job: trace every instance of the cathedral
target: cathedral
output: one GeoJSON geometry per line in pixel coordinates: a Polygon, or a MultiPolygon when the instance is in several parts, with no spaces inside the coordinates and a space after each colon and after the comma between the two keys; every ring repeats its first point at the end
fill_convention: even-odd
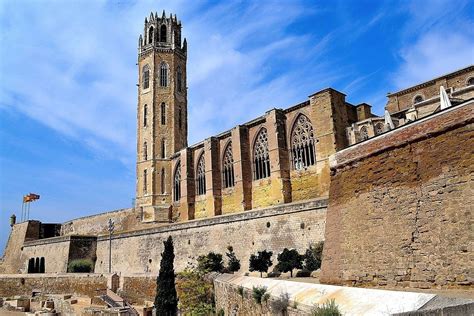
{"type": "Polygon", "coordinates": [[[182,40],[181,23],[175,15],[166,16],[164,11],[161,17],[152,13],[145,20],[143,34],[139,36],[138,57],[139,78],[138,91],[137,126],[136,207],[140,208],[143,222],[175,222],[209,217],[328,196],[330,173],[329,157],[340,150],[436,112],[439,107],[439,90],[442,85],[455,103],[471,98],[474,81],[474,67],[470,66],[452,73],[401,91],[388,94],[387,115],[380,117],[374,115],[369,104],[365,103],[354,105],[347,102],[345,94],[330,88],[316,92],[300,103],[283,109],[270,109],[261,116],[188,147],[187,139],[188,127],[187,78],[186,74],[187,46],[186,39],[182,40]]]}

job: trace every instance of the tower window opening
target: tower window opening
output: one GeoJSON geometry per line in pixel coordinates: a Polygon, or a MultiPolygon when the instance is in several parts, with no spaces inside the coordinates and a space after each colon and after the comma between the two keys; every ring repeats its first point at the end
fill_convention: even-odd
{"type": "Polygon", "coordinates": [[[146,194],[147,192],[147,172],[146,168],[143,172],[143,193],[146,194]]]}
{"type": "Polygon", "coordinates": [[[166,42],[167,40],[167,29],[165,25],[162,25],[160,29],[160,42],[166,42]]]}
{"type": "Polygon", "coordinates": [[[174,178],[174,201],[176,202],[180,200],[181,196],[181,168],[180,163],[179,161],[176,167],[174,178]]]}
{"type": "Polygon", "coordinates": [[[163,62],[160,67],[160,86],[163,87],[167,87],[168,85],[168,66],[167,64],[163,62]]]}
{"type": "Polygon", "coordinates": [[[149,29],[148,38],[148,44],[149,44],[153,43],[154,31],[154,29],[152,25],[149,29]]]}
{"type": "Polygon", "coordinates": [[[268,146],[268,139],[267,130],[263,127],[259,132],[256,139],[254,147],[254,156],[253,167],[254,179],[257,180],[269,177],[270,175],[270,166],[268,146]]]}
{"type": "Polygon", "coordinates": [[[161,194],[165,194],[165,171],[163,167],[161,170],[161,184],[160,182],[161,190],[161,194]]]}
{"type": "Polygon", "coordinates": [[[468,79],[467,84],[469,86],[473,86],[474,84],[474,77],[472,77],[468,79]]]}
{"type": "Polygon", "coordinates": [[[146,127],[147,125],[147,116],[148,108],[146,104],[144,105],[143,114],[143,126],[146,127]]]}
{"type": "Polygon", "coordinates": [[[233,159],[232,150],[232,144],[230,141],[224,152],[223,161],[222,174],[223,180],[223,184],[224,188],[234,187],[235,180],[234,177],[233,159]]]}
{"type": "Polygon", "coordinates": [[[178,122],[179,128],[181,131],[182,127],[182,111],[183,110],[179,109],[178,114],[178,122]]]}
{"type": "Polygon", "coordinates": [[[162,139],[161,142],[161,157],[163,160],[166,156],[166,143],[165,139],[162,139]]]}
{"type": "Polygon", "coordinates": [[[143,160],[147,160],[148,156],[148,152],[147,143],[146,140],[143,145],[143,160]]]}
{"type": "Polygon", "coordinates": [[[145,65],[142,71],[143,89],[148,89],[149,87],[149,82],[150,70],[148,65],[145,65]]]}
{"type": "Polygon", "coordinates": [[[204,195],[206,191],[205,170],[205,166],[204,153],[202,153],[198,161],[196,176],[196,194],[199,195],[204,195]]]}
{"type": "Polygon", "coordinates": [[[164,125],[166,124],[166,106],[164,102],[162,103],[161,104],[161,124],[164,125]]]}
{"type": "Polygon", "coordinates": [[[177,90],[178,92],[182,92],[182,72],[180,67],[178,67],[177,74],[177,90]]]}
{"type": "Polygon", "coordinates": [[[314,137],[313,128],[311,123],[307,116],[300,114],[297,118],[294,124],[291,137],[291,150],[293,166],[294,170],[300,170],[315,164],[315,156],[314,137]]]}

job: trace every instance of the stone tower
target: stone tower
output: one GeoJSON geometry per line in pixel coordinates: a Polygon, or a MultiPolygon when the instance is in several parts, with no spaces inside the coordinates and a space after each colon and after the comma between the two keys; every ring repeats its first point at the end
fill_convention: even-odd
{"type": "Polygon", "coordinates": [[[181,40],[181,21],[177,21],[177,15],[166,17],[164,10],[160,18],[156,12],[144,20],[144,33],[139,37],[138,50],[138,65],[139,75],[137,121],[137,157],[136,206],[142,208],[142,221],[169,221],[171,212],[172,184],[171,156],[178,151],[187,146],[187,100],[186,77],[187,46],[186,39],[181,40]]]}

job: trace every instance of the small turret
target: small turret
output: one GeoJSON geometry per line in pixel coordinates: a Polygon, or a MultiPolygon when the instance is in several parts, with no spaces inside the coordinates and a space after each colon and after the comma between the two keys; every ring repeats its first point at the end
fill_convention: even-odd
{"type": "Polygon", "coordinates": [[[165,11],[163,9],[161,19],[155,11],[155,13],[151,12],[148,17],[145,18],[144,29],[143,33],[139,39],[138,47],[140,54],[148,50],[153,47],[156,49],[163,49],[182,50],[181,31],[181,21],[178,21],[177,15],[170,13],[168,18],[165,11]]]}

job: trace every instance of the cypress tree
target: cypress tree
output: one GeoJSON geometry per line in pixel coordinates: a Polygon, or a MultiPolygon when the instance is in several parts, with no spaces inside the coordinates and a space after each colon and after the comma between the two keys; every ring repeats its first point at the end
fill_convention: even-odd
{"type": "Polygon", "coordinates": [[[174,260],[174,251],[172,239],[170,235],[164,243],[164,248],[160,265],[160,269],[157,281],[157,292],[154,305],[156,309],[157,315],[170,316],[175,316],[177,313],[177,309],[178,299],[175,285],[174,260]]]}

